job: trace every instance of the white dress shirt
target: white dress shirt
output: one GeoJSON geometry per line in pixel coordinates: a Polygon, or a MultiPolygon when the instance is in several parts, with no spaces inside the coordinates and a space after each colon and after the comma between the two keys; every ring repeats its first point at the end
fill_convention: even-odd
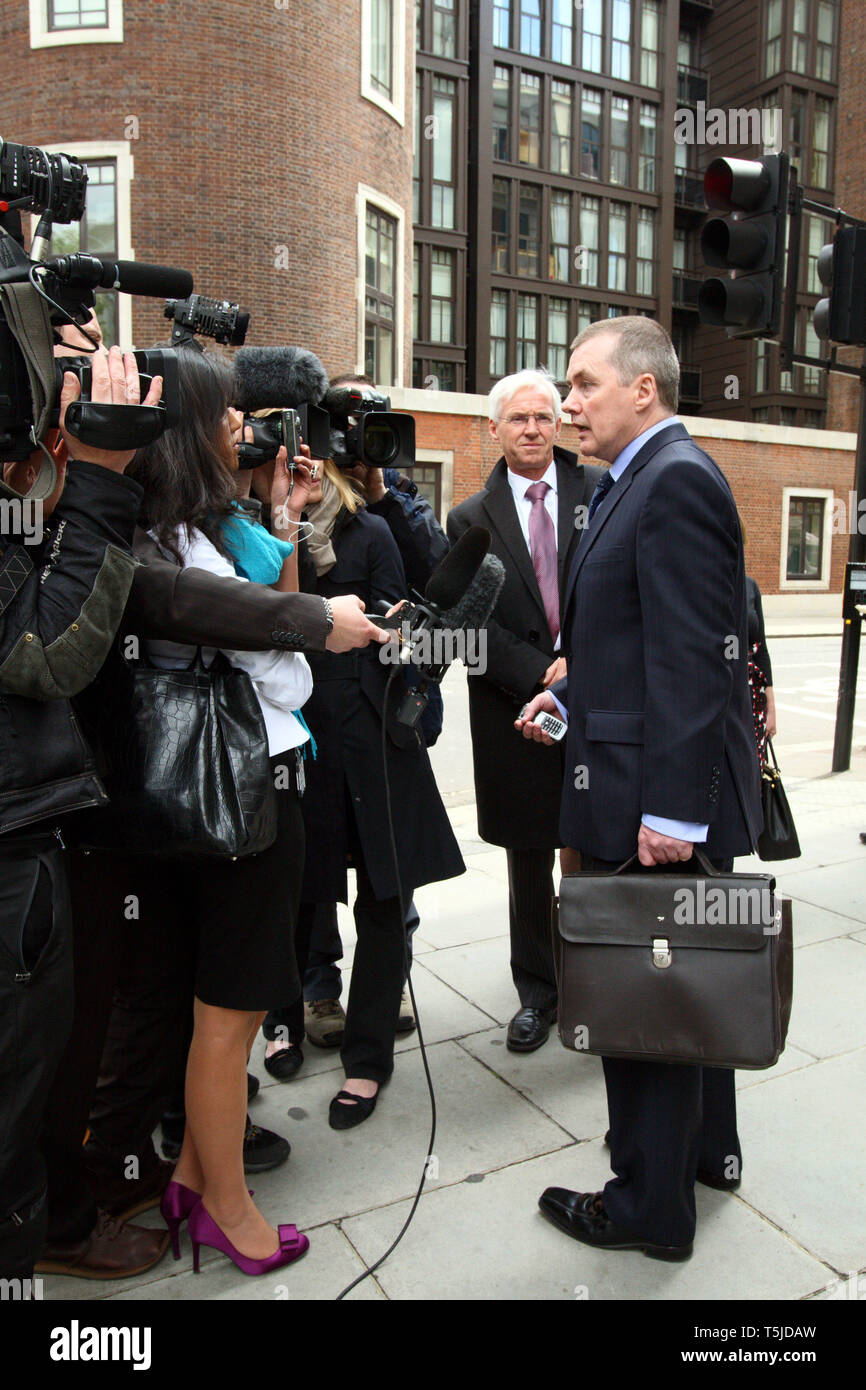
{"type": "MultiPolygon", "coordinates": [[[[558,510],[556,461],[552,460],[547,470],[541,479],[533,480],[514,472],[508,467],[507,475],[522,533],[531,557],[529,523],[533,502],[525,496],[527,491],[537,481],[548,483],[549,489],[544,498],[544,506],[553,523],[555,540],[558,554],[558,510]]],[[[554,651],[559,651],[561,647],[561,634],[558,634],[554,646],[554,651]]]]}
{"type": "MultiPolygon", "coordinates": [[[[306,742],[310,735],[291,711],[301,709],[312,693],[313,681],[309,666],[303,654],[278,650],[255,652],[224,650],[224,654],[234,667],[244,670],[250,675],[259,702],[268,735],[269,753],[272,757],[306,742]]],[[[202,533],[194,529],[187,543],[185,532],[177,540],[183,567],[197,568],[219,576],[240,579],[230,561],[222,555],[202,533]]],[[[149,639],[145,643],[146,655],[154,665],[167,669],[179,669],[189,665],[195,655],[196,646],[149,639]]],[[[216,649],[202,648],[202,657],[206,667],[212,663],[216,649]]]]}

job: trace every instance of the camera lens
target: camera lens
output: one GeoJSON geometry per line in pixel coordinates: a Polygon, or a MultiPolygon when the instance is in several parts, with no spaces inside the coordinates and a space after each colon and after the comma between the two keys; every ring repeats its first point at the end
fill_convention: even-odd
{"type": "Polygon", "coordinates": [[[367,420],[364,436],[364,450],[366,459],[371,465],[382,468],[388,466],[395,458],[399,451],[399,441],[395,431],[389,424],[382,425],[374,424],[367,420]]]}

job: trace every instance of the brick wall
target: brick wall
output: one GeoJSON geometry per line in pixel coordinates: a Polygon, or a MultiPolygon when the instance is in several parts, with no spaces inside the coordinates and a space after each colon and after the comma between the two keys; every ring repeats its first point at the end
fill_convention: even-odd
{"type": "MultiPolygon", "coordinates": [[[[124,140],[128,116],[138,117],[139,138],[130,142],[136,168],[132,188],[132,239],[137,259],[188,267],[200,293],[237,300],[253,314],[248,343],[300,343],[318,352],[329,371],[356,366],[358,246],[356,196],[359,181],[378,189],[406,209],[404,381],[411,381],[412,209],[414,7],[406,0],[406,124],[402,126],[361,95],[361,0],[305,0],[279,9],[271,0],[124,0],[124,44],[75,45],[30,50],[27,0],[0,0],[0,33],[6,73],[16,75],[0,92],[0,130],[5,138],[22,143],[57,144],[74,154],[77,141],[124,140]],[[288,246],[288,269],[276,269],[279,246],[288,246]]],[[[141,346],[166,337],[161,301],[135,300],[132,336],[141,346]]]]}

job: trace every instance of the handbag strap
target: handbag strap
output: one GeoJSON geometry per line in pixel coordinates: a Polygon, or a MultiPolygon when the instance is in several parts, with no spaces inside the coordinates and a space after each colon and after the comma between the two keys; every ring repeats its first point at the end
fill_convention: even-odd
{"type": "MultiPolygon", "coordinates": [[[[715,869],[711,862],[702,849],[697,844],[693,844],[693,853],[698,862],[708,876],[720,876],[719,871],[715,869]]],[[[627,872],[637,859],[639,854],[635,853],[615,870],[611,876],[615,876],[627,872]]]]}
{"type": "Polygon", "coordinates": [[[772,741],[768,736],[767,741],[767,747],[774,767],[778,772],[779,768],[772,741]]]}

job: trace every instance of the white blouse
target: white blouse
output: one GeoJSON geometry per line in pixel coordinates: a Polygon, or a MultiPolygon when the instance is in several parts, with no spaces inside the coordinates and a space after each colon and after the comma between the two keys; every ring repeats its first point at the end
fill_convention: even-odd
{"type": "MultiPolygon", "coordinates": [[[[310,738],[307,731],[291,711],[301,708],[309,698],[313,687],[312,675],[305,657],[299,653],[276,650],[251,652],[224,650],[224,654],[233,666],[246,671],[250,676],[260,704],[268,736],[270,757],[305,743],[310,738]]],[[[188,543],[184,531],[177,541],[183,568],[197,568],[222,577],[245,580],[236,574],[233,566],[202,533],[194,529],[188,543]]],[[[149,639],[145,642],[147,658],[155,665],[165,669],[179,669],[189,665],[196,652],[196,646],[149,639]]],[[[202,656],[206,666],[212,662],[216,649],[203,647],[202,656]]]]}

